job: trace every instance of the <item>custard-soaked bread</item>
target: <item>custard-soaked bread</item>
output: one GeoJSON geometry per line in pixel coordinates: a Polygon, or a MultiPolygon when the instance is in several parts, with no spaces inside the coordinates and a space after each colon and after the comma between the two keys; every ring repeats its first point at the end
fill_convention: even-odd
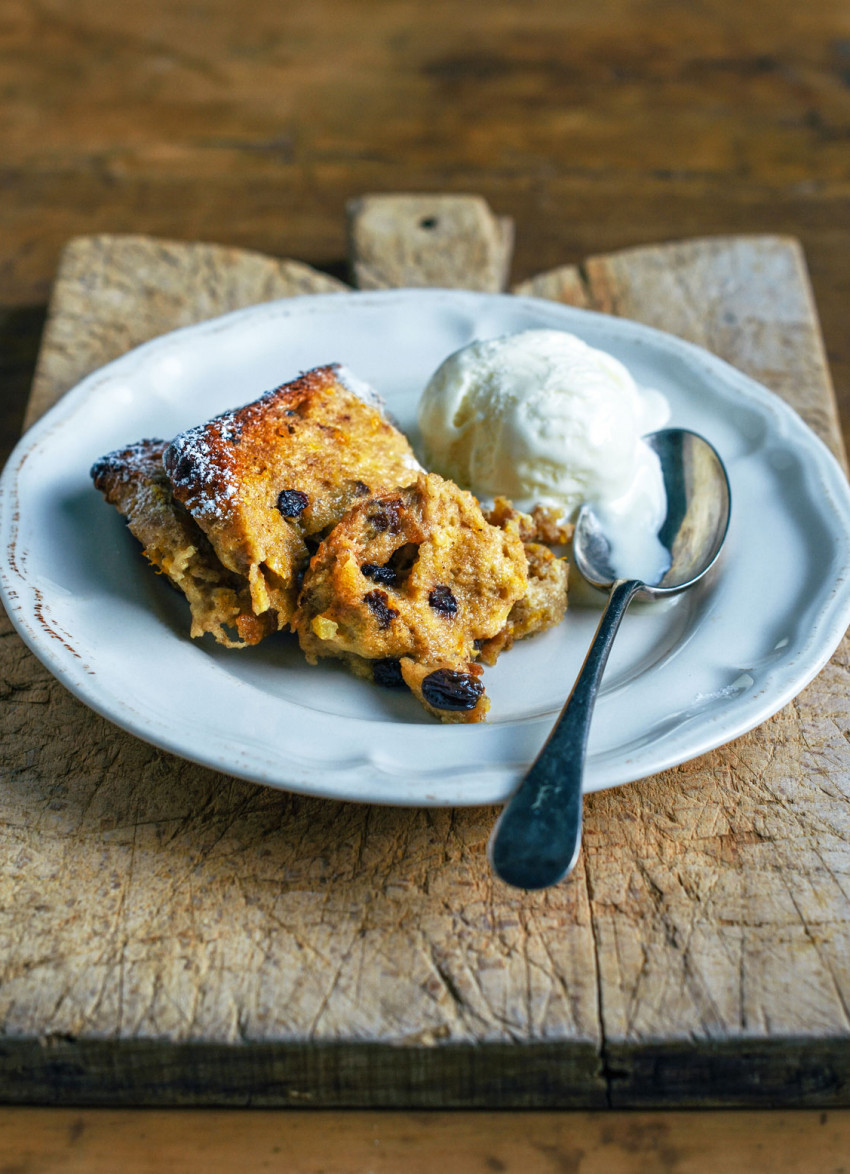
{"type": "Polygon", "coordinates": [[[523,542],[534,542],[550,546],[566,545],[571,542],[575,527],[572,523],[564,521],[557,508],[536,504],[529,515],[516,509],[510,500],[497,495],[491,508],[485,512],[485,516],[492,525],[503,526],[510,522],[516,522],[523,542]]]}
{"type": "Polygon", "coordinates": [[[421,474],[414,485],[368,498],[356,504],[323,541],[309,565],[292,625],[310,662],[324,656],[342,658],[357,672],[382,684],[405,681],[433,713],[448,721],[481,721],[488,706],[478,675],[478,643],[496,637],[504,628],[513,607],[528,592],[527,558],[514,522],[502,529],[488,524],[473,496],[435,474],[421,474]]]}
{"type": "Polygon", "coordinates": [[[209,631],[224,646],[237,647],[256,643],[278,624],[273,616],[258,617],[253,614],[247,580],[224,567],[205,536],[184,508],[175,501],[161,461],[167,441],[150,438],[108,454],[95,463],[91,471],[96,486],[127,520],[129,529],[140,542],[149,561],[186,595],[191,611],[191,636],[198,637],[209,631]],[[228,633],[228,628],[238,634],[237,639],[228,633]]]}
{"type": "Polygon", "coordinates": [[[482,642],[479,648],[479,659],[491,666],[502,651],[509,650],[515,641],[545,630],[561,622],[566,612],[568,593],[568,564],[566,559],[558,557],[544,544],[526,541],[524,547],[527,562],[528,582],[526,593],[513,605],[503,630],[490,640],[482,642]]]}
{"type": "Polygon", "coordinates": [[[509,649],[515,641],[550,628],[561,622],[566,612],[568,593],[568,563],[565,558],[555,556],[549,545],[563,546],[570,542],[574,529],[572,523],[564,523],[554,508],[537,505],[529,515],[518,511],[508,499],[496,496],[494,504],[484,515],[492,525],[516,527],[523,542],[528,565],[528,589],[512,608],[505,626],[498,635],[480,645],[479,657],[486,665],[494,664],[499,654],[509,649]]]}
{"type": "Polygon", "coordinates": [[[406,486],[415,480],[420,468],[405,437],[389,421],[377,393],[336,364],[315,369],[244,406],[180,434],[165,450],[164,463],[175,497],[190,513],[227,569],[247,579],[252,611],[259,617],[273,610],[279,628],[287,625],[295,608],[301,573],[308,562],[311,539],[314,547],[354,503],[387,487],[406,486]]]}
{"type": "Polygon", "coordinates": [[[375,393],[336,366],[319,368],[249,404],[181,434],[173,441],[147,440],[107,455],[91,469],[96,485],[124,515],[151,563],[188,597],[194,637],[208,632],[227,647],[242,647],[290,624],[312,664],[322,657],[342,658],[353,671],[381,685],[406,685],[429,712],[446,722],[480,722],[489,708],[477,660],[490,664],[517,639],[560,622],[566,606],[566,564],[542,544],[565,536],[550,517],[524,515],[499,498],[488,520],[471,494],[419,467],[405,438],[389,422],[375,393]]]}

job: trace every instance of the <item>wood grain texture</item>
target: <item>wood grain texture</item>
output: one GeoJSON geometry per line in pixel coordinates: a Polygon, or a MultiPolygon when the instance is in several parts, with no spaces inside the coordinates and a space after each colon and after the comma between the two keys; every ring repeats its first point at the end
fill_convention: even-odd
{"type": "Polygon", "coordinates": [[[0,1109],[1,1152],[8,1154],[7,1170],[49,1174],[154,1174],[195,1174],[201,1168],[208,1174],[260,1169],[277,1174],[431,1174],[436,1169],[452,1174],[698,1174],[764,1174],[844,1174],[850,1145],[850,1111],[650,1113],[528,1112],[521,1114],[361,1112],[334,1114],[294,1109],[284,1114],[266,1111],[204,1111],[52,1110],[0,1109]]]}
{"type": "Polygon", "coordinates": [[[231,0],[150,0],[143,6],[105,4],[102,0],[5,0],[0,28],[0,70],[5,81],[0,136],[0,304],[17,308],[46,303],[61,249],[73,235],[132,232],[179,240],[208,240],[298,259],[342,275],[345,256],[345,205],[363,192],[476,192],[518,225],[514,279],[630,246],[721,233],[793,234],[802,240],[812,276],[845,425],[850,440],[850,338],[846,329],[850,235],[850,9],[844,0],[750,0],[671,4],[669,0],[467,0],[462,6],[450,1],[372,0],[367,21],[360,0],[331,0],[301,5],[257,0],[237,14],[231,0]]]}
{"type": "MultiPolygon", "coordinates": [[[[59,686],[6,627],[3,631],[3,786],[0,797],[4,866],[0,874],[0,1097],[43,1102],[393,1105],[836,1104],[850,1100],[850,981],[847,647],[801,697],[768,724],[730,746],[650,781],[587,798],[584,855],[572,880],[545,894],[515,894],[491,879],[484,854],[493,810],[423,811],[345,805],[284,795],[214,774],[154,750],[90,713],[59,686]]],[[[776,334],[791,331],[812,424],[839,449],[816,329],[794,244],[764,239],[700,242],[589,261],[582,274],[555,284],[611,311],[650,315],[686,335],[703,316],[702,339],[764,379],[776,374],[776,334]]],[[[86,330],[109,357],[125,333],[128,303],[100,299],[90,303],[86,330]]],[[[206,305],[251,285],[233,250],[215,267],[206,305]]],[[[68,365],[49,341],[38,370],[43,405],[63,392],[68,365]]],[[[61,297],[77,307],[88,279],[80,268],[61,297]]],[[[63,300],[56,298],[51,322],[60,338],[63,300]]]]}
{"type": "MultiPolygon", "coordinates": [[[[601,1011],[613,1100],[640,1104],[648,1082],[656,1096],[675,1104],[698,1102],[698,1082],[733,1089],[742,1066],[759,1062],[743,1042],[763,1040],[774,1080],[788,1079],[782,1054],[817,1042],[797,1091],[801,1099],[846,1086],[850,987],[850,936],[844,911],[850,884],[850,786],[848,746],[848,646],[845,639],[829,667],[795,702],[759,729],[730,745],[655,781],[588,798],[585,846],[600,978],[601,1011]]],[[[541,276],[517,292],[564,291],[563,299],[636,319],[701,344],[763,382],[794,407],[846,465],[827,367],[802,255],[796,241],[774,238],[709,238],[657,248],[633,249],[541,276]]]]}
{"type": "Polygon", "coordinates": [[[511,291],[517,295],[543,298],[586,309],[592,308],[592,300],[583,275],[576,265],[564,265],[514,284],[511,291]]]}

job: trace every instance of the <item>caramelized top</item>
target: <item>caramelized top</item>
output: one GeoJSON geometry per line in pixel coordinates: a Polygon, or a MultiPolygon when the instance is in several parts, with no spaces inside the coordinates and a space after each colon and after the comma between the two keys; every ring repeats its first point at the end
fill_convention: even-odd
{"type": "Polygon", "coordinates": [[[336,364],[314,369],[241,408],[229,411],[176,437],[164,452],[164,463],[176,498],[186,507],[209,538],[222,562],[251,581],[255,613],[275,605],[285,616],[291,613],[297,591],[296,579],[309,558],[305,539],[323,537],[355,501],[389,487],[404,486],[415,480],[420,468],[406,439],[388,419],[377,394],[336,364]]]}

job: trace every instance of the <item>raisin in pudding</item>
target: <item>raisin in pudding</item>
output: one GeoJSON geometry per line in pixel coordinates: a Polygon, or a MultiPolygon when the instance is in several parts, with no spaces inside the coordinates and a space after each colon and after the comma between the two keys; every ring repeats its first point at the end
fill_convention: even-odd
{"type": "Polygon", "coordinates": [[[289,625],[310,551],[356,500],[387,486],[405,485],[415,480],[420,468],[405,437],[392,425],[376,392],[341,367],[334,365],[313,370],[248,404],[180,434],[173,441],[147,440],[109,454],[92,466],[94,483],[126,518],[150,562],[188,596],[192,617],[192,637],[208,632],[227,647],[241,647],[289,625]]]}
{"type": "Polygon", "coordinates": [[[405,682],[428,710],[448,721],[481,721],[489,705],[478,677],[478,644],[495,638],[504,628],[512,608],[528,591],[527,559],[516,523],[500,528],[487,522],[473,496],[438,476],[422,474],[412,486],[363,501],[354,506],[322,543],[307,570],[293,625],[309,661],[328,656],[342,659],[356,672],[382,683],[405,682]]]}
{"type": "Polygon", "coordinates": [[[567,567],[544,543],[564,533],[539,511],[531,517],[500,501],[486,518],[474,496],[449,481],[421,469],[406,438],[390,421],[377,394],[338,365],[317,368],[241,407],[182,433],[170,442],[150,439],[109,454],[92,467],[95,484],[126,518],[150,562],[187,596],[193,637],[209,634],[226,647],[244,648],[283,628],[294,631],[309,662],[332,657],[377,685],[407,687],[430,713],[446,722],[478,722],[489,710],[480,663],[492,664],[513,642],[560,622],[566,606],[567,567]]]}
{"type": "Polygon", "coordinates": [[[308,561],[310,541],[315,545],[359,498],[386,487],[404,486],[414,480],[420,468],[404,435],[389,422],[377,393],[336,364],[312,370],[244,407],[219,416],[176,437],[164,452],[164,463],[176,500],[185,507],[209,540],[223,566],[247,579],[254,614],[261,616],[273,609],[279,629],[287,625],[294,611],[302,573],[308,561]]]}

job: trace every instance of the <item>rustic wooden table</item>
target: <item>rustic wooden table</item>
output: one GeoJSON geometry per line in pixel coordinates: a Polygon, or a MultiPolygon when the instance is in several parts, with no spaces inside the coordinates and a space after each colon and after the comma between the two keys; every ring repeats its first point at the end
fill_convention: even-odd
{"type": "MultiPolygon", "coordinates": [[[[85,233],[138,232],[179,240],[208,240],[295,258],[346,281],[345,206],[365,191],[479,192],[517,227],[512,281],[627,246],[717,233],[788,234],[803,242],[848,437],[850,362],[846,332],[850,94],[850,11],[839,3],[678,6],[657,2],[408,5],[334,0],[289,12],[260,0],[246,13],[222,2],[183,7],[159,0],[129,11],[95,2],[23,3],[4,9],[0,31],[3,76],[0,358],[4,379],[2,443],[8,452],[23,419],[48,295],[65,241],[85,233]]],[[[600,1101],[677,1104],[700,1101],[758,1101],[740,1066],[770,1079],[761,1103],[846,1104],[848,956],[845,898],[846,733],[844,659],[767,733],[789,784],[804,776],[809,805],[820,790],[815,820],[784,791],[753,807],[766,742],[755,739],[707,765],[721,786],[703,807],[698,787],[664,779],[597,802],[589,827],[620,826],[625,875],[595,851],[595,872],[552,904],[518,905],[501,931],[510,953],[521,940],[543,948],[560,923],[568,927],[576,958],[529,959],[530,974],[565,983],[559,1029],[587,1047],[548,1104],[571,1103],[569,1087],[598,1088],[600,1101]],[[606,968],[598,995],[581,977],[584,954],[624,966],[620,985],[606,968]],[[784,903],[777,853],[807,884],[804,906],[784,903]],[[684,1062],[646,1046],[672,1021],[682,1029],[684,1062]],[[651,976],[667,977],[666,1006],[646,995],[651,976]],[[813,723],[829,744],[800,742],[813,723]],[[688,1044],[696,1041],[701,1066],[687,1067],[688,1044]],[[746,1056],[739,1044],[753,1038],[767,1045],[746,1056]],[[734,999],[727,981],[735,966],[742,982],[734,999]],[[726,996],[713,999],[719,966],[726,996]],[[600,1028],[608,1042],[598,1069],[600,1028]]],[[[279,1122],[245,1121],[265,1159],[294,1136],[291,1170],[320,1168],[324,1131],[333,1125],[362,1169],[375,1138],[383,1138],[379,1169],[415,1168],[399,1149],[412,1144],[469,1168],[567,1169],[604,1159],[622,1168],[697,1169],[718,1156],[716,1129],[727,1129],[741,1169],[771,1152],[774,1169],[801,1169],[817,1145],[825,1169],[838,1168],[848,1140],[846,1116],[756,1114],[744,1128],[715,1117],[537,1117],[531,1134],[525,1117],[292,1117],[281,1136],[279,1122]]],[[[38,905],[32,860],[7,856],[6,882],[7,944],[0,984],[7,1038],[42,1021],[49,1064],[6,1049],[4,1089],[29,1086],[38,1101],[88,1066],[87,1100],[107,1100],[112,1052],[94,1037],[81,1069],[74,1031],[102,1019],[110,1038],[186,1037],[160,981],[165,955],[176,983],[179,951],[159,954],[159,978],[139,926],[152,911],[133,907],[123,873],[127,851],[158,856],[155,825],[144,831],[144,795],[118,797],[106,758],[84,764],[84,786],[108,783],[82,814],[80,852],[101,842],[118,863],[122,949],[101,961],[155,985],[127,992],[133,1025],[91,989],[58,990],[49,979],[74,967],[56,955],[57,914],[38,905]]],[[[7,1162],[33,1161],[32,1169],[93,1168],[110,1135],[122,1139],[128,1170],[161,1148],[177,1154],[171,1116],[146,1120],[8,1108],[0,1119],[7,1162]]],[[[290,818],[300,836],[317,811],[236,788],[241,810],[208,808],[206,823],[169,812],[185,861],[198,859],[226,827],[236,847],[290,818]]],[[[71,826],[60,789],[45,786],[57,762],[28,752],[4,763],[5,796],[39,792],[41,848],[71,826]]],[[[83,729],[87,720],[53,696],[50,683],[29,670],[2,683],[8,716],[50,703],[54,729],[83,729]]],[[[450,886],[475,859],[489,815],[435,827],[450,886]]],[[[131,1068],[155,1075],[144,1096],[127,1086],[122,1099],[186,1100],[186,1074],[197,1062],[183,1050],[160,1096],[164,1064],[141,1046],[131,1068]]],[[[198,1129],[232,1139],[240,1119],[201,1124],[184,1117],[188,1160],[206,1144],[198,1129]]],[[[380,873],[379,849],[401,833],[377,818],[362,843],[380,873]]],[[[460,933],[460,948],[479,965],[490,956],[481,925],[460,933]]],[[[434,979],[451,989],[458,958],[446,941],[434,979]]],[[[148,783],[182,777],[156,755],[144,764],[148,783]]],[[[84,883],[73,840],[66,840],[65,884],[84,883]]],[[[815,412],[837,451],[841,444],[820,398],[815,412]]],[[[429,850],[409,839],[395,865],[429,850]]],[[[432,1091],[441,1074],[426,1067],[415,1079],[432,1091]]],[[[328,959],[345,949],[326,923],[328,959]]],[[[592,265],[579,274],[577,288],[594,290],[592,265]]],[[[88,910],[81,930],[97,934],[97,911],[88,910]]],[[[346,1157],[337,1145],[325,1168],[340,1168],[346,1157]]],[[[297,1075],[318,1072],[308,1052],[297,1075]]],[[[387,917],[401,896],[383,891],[387,917]]],[[[6,833],[18,834],[5,806],[6,833]]],[[[475,997],[454,988],[472,1011],[475,997]]]]}

